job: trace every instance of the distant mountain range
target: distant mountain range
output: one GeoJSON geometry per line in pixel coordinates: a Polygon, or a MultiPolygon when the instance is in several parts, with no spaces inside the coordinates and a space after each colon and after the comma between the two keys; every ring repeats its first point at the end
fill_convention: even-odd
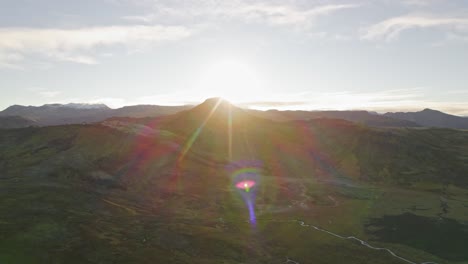
{"type": "Polygon", "coordinates": [[[272,110],[264,111],[250,110],[251,114],[261,117],[271,119],[277,121],[309,120],[319,118],[324,118],[341,119],[357,123],[361,123],[369,126],[378,127],[420,127],[421,125],[416,122],[390,117],[367,111],[284,111],[272,110]]]}
{"type": "MultiPolygon", "coordinates": [[[[128,106],[116,109],[112,109],[103,104],[79,104],[71,103],[69,104],[48,104],[41,106],[29,106],[13,105],[0,112],[0,117],[13,116],[19,116],[33,121],[35,125],[43,126],[69,124],[90,123],[99,122],[112,117],[134,117],[138,118],[145,117],[154,117],[173,114],[183,110],[191,108],[191,106],[170,106],[142,105],[128,106]]],[[[0,127],[3,127],[0,123],[0,127]]]]}
{"type": "MultiPolygon", "coordinates": [[[[29,106],[13,105],[0,112],[0,128],[16,128],[28,126],[43,126],[69,124],[89,123],[100,122],[113,117],[127,117],[134,118],[155,117],[175,114],[181,111],[190,109],[194,106],[187,105],[177,106],[141,105],[127,106],[116,109],[112,109],[103,104],[86,104],[70,103],[68,104],[48,104],[41,106],[29,106]],[[19,121],[21,117],[24,121],[19,121]]],[[[308,120],[322,118],[341,119],[374,127],[435,127],[461,129],[468,129],[468,118],[447,114],[439,111],[427,109],[417,112],[402,112],[379,114],[374,112],[362,111],[288,111],[270,110],[266,111],[252,110],[245,110],[255,116],[276,121],[308,120]]]]}
{"type": "Polygon", "coordinates": [[[407,120],[422,125],[420,126],[433,127],[453,128],[460,129],[468,129],[468,118],[451,115],[435,110],[429,109],[425,109],[418,112],[404,112],[388,113],[384,114],[384,116],[402,120],[407,120]]]}

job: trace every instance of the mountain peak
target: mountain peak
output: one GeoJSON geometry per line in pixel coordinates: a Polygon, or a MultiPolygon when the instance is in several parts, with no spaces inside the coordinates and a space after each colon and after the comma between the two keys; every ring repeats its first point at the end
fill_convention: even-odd
{"type": "Polygon", "coordinates": [[[221,97],[212,97],[214,98],[209,98],[204,101],[201,105],[219,105],[233,105],[230,102],[221,97]]]}
{"type": "Polygon", "coordinates": [[[238,108],[232,104],[228,101],[220,97],[216,97],[212,98],[209,98],[195,108],[199,109],[203,111],[211,111],[216,108],[216,112],[223,113],[227,112],[227,111],[231,109],[233,110],[238,108]]]}
{"type": "Polygon", "coordinates": [[[181,112],[176,115],[166,118],[164,122],[166,127],[167,126],[174,130],[184,134],[191,133],[196,129],[200,127],[205,127],[204,130],[223,131],[219,133],[225,133],[227,124],[232,121],[231,125],[234,127],[247,122],[257,122],[258,118],[250,115],[244,110],[232,104],[228,101],[219,97],[207,99],[202,103],[186,111],[181,112]]]}
{"type": "Polygon", "coordinates": [[[442,112],[441,111],[428,108],[423,109],[420,113],[428,115],[437,115],[452,116],[446,113],[442,112]]]}
{"type": "Polygon", "coordinates": [[[203,102],[206,103],[216,103],[221,100],[222,101],[227,101],[224,98],[220,97],[210,97],[212,98],[208,98],[203,102]]]}

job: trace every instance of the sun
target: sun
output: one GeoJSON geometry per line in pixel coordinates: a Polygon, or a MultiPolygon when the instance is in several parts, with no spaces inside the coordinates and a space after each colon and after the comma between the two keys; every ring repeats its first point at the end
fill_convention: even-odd
{"type": "Polygon", "coordinates": [[[210,64],[202,70],[200,81],[200,91],[207,97],[221,97],[234,103],[252,101],[258,99],[262,92],[261,78],[256,70],[252,65],[243,61],[235,59],[224,59],[210,64]]]}

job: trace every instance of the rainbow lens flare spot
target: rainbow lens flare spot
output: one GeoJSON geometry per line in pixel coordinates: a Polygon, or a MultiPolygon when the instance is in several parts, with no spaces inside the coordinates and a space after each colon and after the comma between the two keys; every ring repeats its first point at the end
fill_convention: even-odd
{"type": "Polygon", "coordinates": [[[249,192],[252,187],[255,186],[255,182],[251,180],[243,180],[245,181],[238,182],[236,185],[237,188],[239,189],[246,190],[244,191],[249,192]]]}

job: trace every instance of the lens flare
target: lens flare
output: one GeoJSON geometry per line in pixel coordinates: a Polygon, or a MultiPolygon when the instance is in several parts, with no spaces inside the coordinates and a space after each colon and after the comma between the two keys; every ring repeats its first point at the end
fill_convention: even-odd
{"type": "Polygon", "coordinates": [[[255,182],[251,180],[243,180],[245,181],[238,182],[236,185],[237,188],[242,190],[246,190],[244,191],[249,192],[252,187],[255,186],[255,182]]]}
{"type": "Polygon", "coordinates": [[[249,212],[249,220],[252,225],[255,225],[256,223],[256,218],[253,202],[249,199],[246,201],[249,212]]]}
{"type": "Polygon", "coordinates": [[[253,228],[256,226],[255,203],[256,194],[256,190],[261,178],[262,166],[262,162],[254,160],[243,160],[239,161],[233,162],[226,166],[226,169],[229,173],[233,183],[233,185],[238,191],[237,193],[241,196],[247,208],[249,216],[249,221],[253,228]]]}
{"type": "Polygon", "coordinates": [[[223,99],[219,98],[215,105],[203,122],[195,131],[190,137],[185,144],[183,149],[182,150],[178,159],[178,162],[181,162],[194,143],[195,142],[202,131],[204,127],[208,122],[211,117],[216,111],[216,110],[221,103],[223,99]]]}
{"type": "Polygon", "coordinates": [[[216,111],[218,107],[222,102],[222,98],[219,98],[215,105],[213,107],[200,125],[185,142],[179,153],[176,164],[174,167],[171,179],[171,184],[172,188],[179,187],[181,182],[179,179],[181,174],[181,170],[183,161],[184,161],[185,157],[189,151],[200,135],[206,125],[210,119],[216,111]]]}

